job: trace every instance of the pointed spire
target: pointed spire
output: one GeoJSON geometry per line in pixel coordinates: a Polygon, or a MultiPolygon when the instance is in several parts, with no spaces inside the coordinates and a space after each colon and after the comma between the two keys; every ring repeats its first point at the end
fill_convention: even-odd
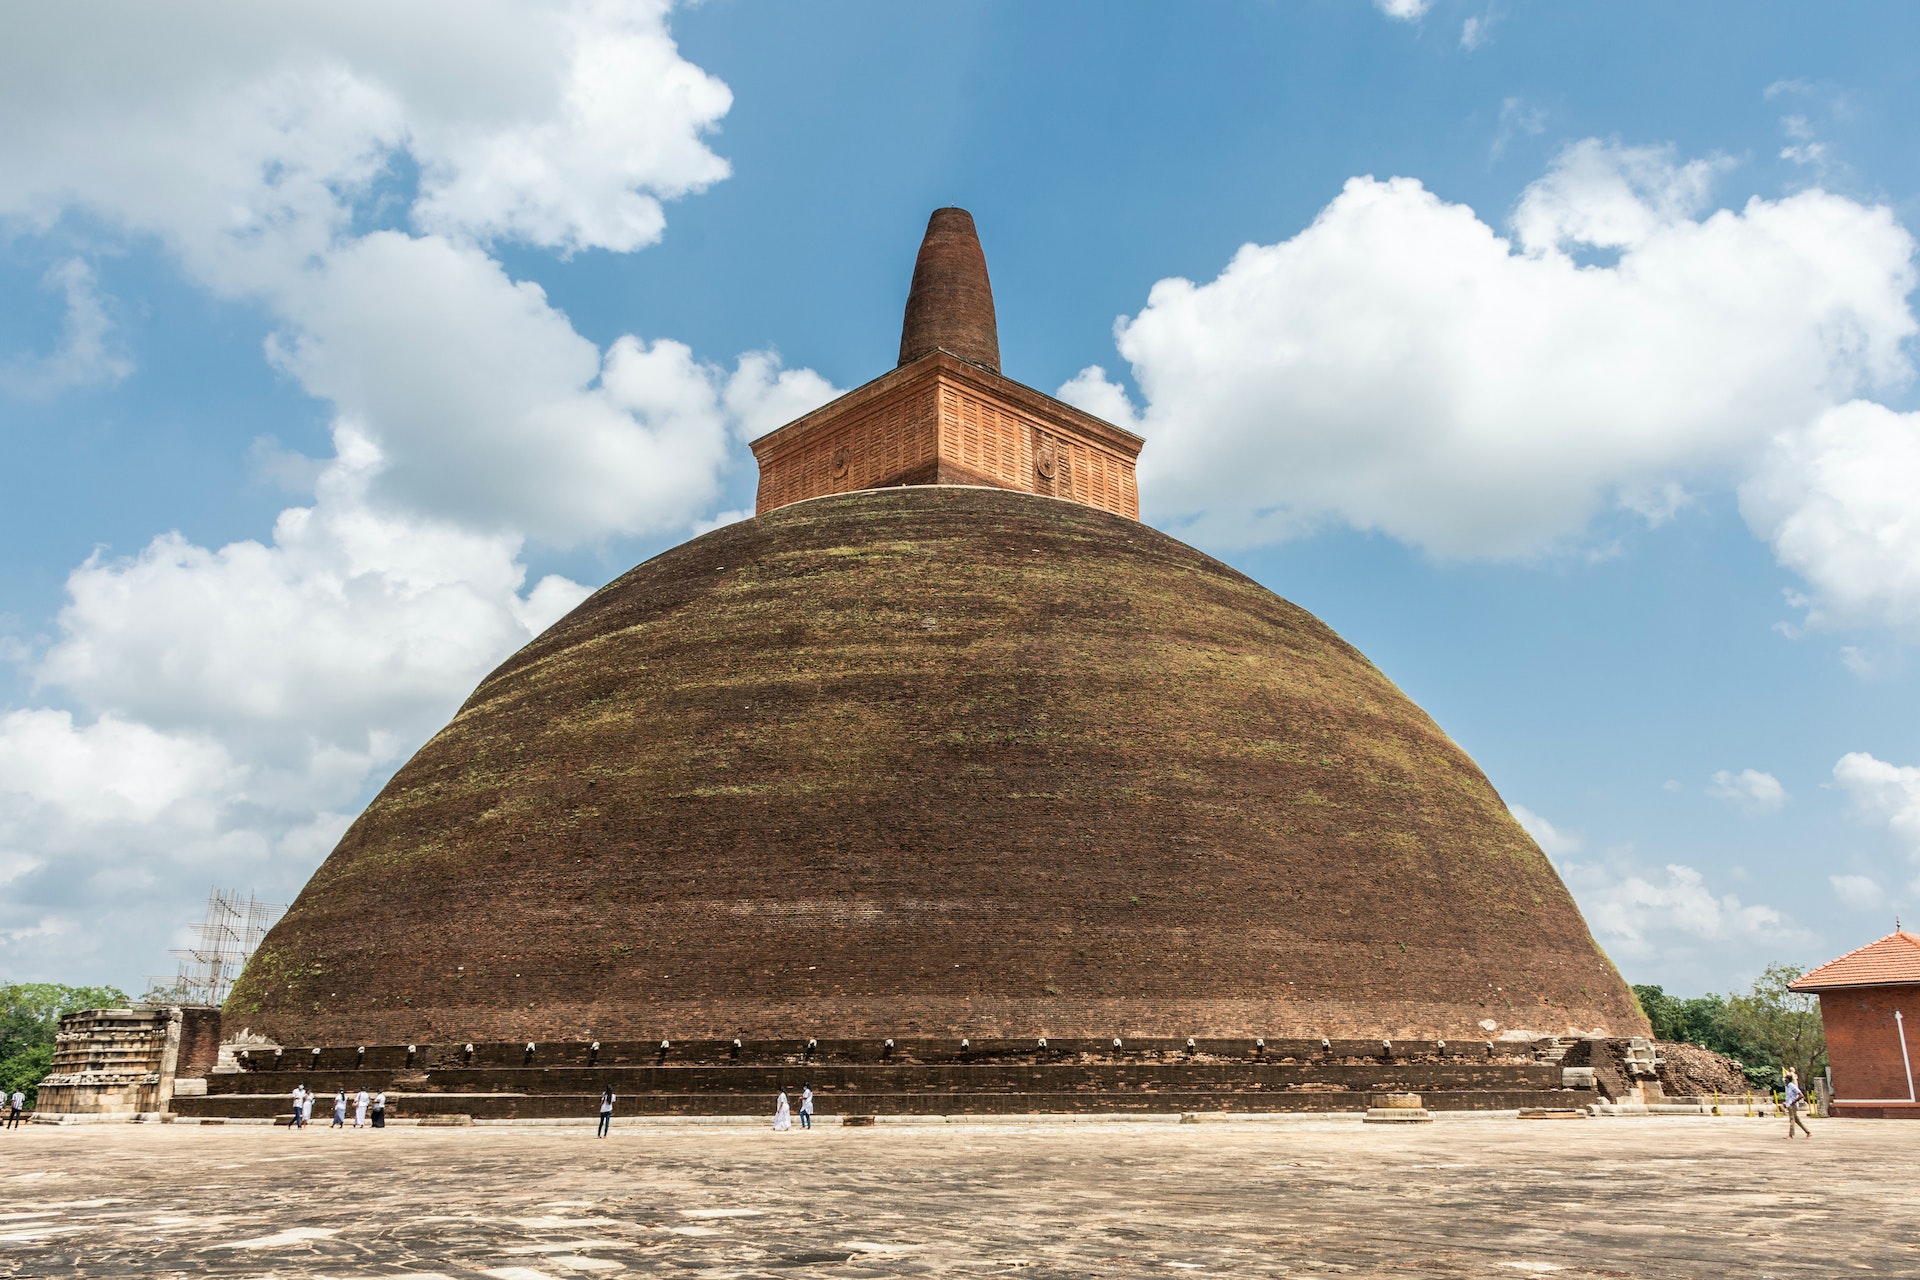
{"type": "Polygon", "coordinates": [[[916,262],[903,325],[899,362],[902,366],[937,348],[998,372],[1000,365],[995,315],[989,276],[972,217],[965,209],[947,207],[932,213],[916,262]]]}

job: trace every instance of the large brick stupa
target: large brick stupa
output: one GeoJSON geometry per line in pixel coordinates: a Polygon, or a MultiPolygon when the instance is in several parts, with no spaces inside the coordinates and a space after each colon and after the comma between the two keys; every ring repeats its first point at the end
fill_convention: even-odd
{"type": "Polygon", "coordinates": [[[820,1037],[1326,1036],[1484,1041],[1512,1031],[1645,1033],[1645,1023],[1554,871],[1468,756],[1364,657],[1315,618],[1227,566],[1137,521],[1136,437],[1002,376],[987,269],[968,214],[935,213],[914,275],[898,368],[757,442],[761,514],[671,549],[612,582],[496,670],[356,821],[256,954],[227,1005],[227,1022],[290,1044],[820,1037]]]}

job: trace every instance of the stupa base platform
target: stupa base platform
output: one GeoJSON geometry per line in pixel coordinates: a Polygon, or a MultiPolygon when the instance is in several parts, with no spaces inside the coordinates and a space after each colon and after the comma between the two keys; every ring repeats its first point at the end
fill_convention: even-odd
{"type": "Polygon", "coordinates": [[[1584,1107],[1600,1099],[1592,1088],[1564,1088],[1562,1068],[1479,1044],[1460,1046],[1321,1041],[1295,1043],[1140,1041],[1129,1047],[1058,1041],[1043,1049],[1031,1042],[815,1042],[809,1048],[789,1042],[670,1044],[457,1045],[247,1050],[237,1069],[213,1073],[204,1095],[174,1097],[173,1113],[183,1118],[265,1120],[288,1114],[296,1085],[320,1094],[313,1122],[329,1123],[333,1093],[386,1092],[390,1120],[467,1116],[477,1120],[550,1120],[594,1115],[602,1088],[616,1091],[619,1116],[714,1116],[771,1114],[774,1096],[784,1090],[795,1103],[803,1084],[812,1087],[821,1117],[1223,1112],[1244,1114],[1366,1112],[1381,1094],[1419,1094],[1430,1111],[1484,1111],[1584,1107]]]}
{"type": "MultiPolygon", "coordinates": [[[[1192,1092],[1143,1094],[1056,1092],[1052,1093],[848,1094],[817,1096],[818,1116],[837,1120],[844,1115],[921,1116],[1107,1113],[1176,1114],[1207,1112],[1250,1114],[1287,1113],[1316,1114],[1369,1111],[1367,1094],[1326,1092],[1276,1093],[1192,1092]]],[[[590,1119],[597,1110],[600,1094],[400,1094],[388,1091],[388,1118],[394,1120],[460,1115],[479,1120],[590,1119]]],[[[619,1094],[618,1115],[701,1117],[772,1113],[772,1094],[619,1094]]],[[[186,1118],[272,1120],[289,1114],[289,1097],[276,1094],[179,1099],[174,1114],[186,1118]]],[[[1562,1094],[1539,1091],[1466,1091],[1426,1097],[1428,1111],[1507,1111],[1569,1105],[1562,1094]]],[[[323,1095],[315,1110],[313,1124],[331,1124],[330,1095],[323,1095]]]]}

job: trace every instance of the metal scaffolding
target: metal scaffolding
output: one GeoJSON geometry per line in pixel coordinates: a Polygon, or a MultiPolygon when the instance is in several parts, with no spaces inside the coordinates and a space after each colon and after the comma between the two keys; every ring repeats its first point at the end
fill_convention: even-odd
{"type": "Polygon", "coordinates": [[[147,1000],[190,1005],[221,1006],[240,972],[284,908],[284,904],[268,904],[234,890],[211,889],[205,918],[197,927],[198,945],[170,952],[179,961],[176,975],[150,978],[147,1000]]]}

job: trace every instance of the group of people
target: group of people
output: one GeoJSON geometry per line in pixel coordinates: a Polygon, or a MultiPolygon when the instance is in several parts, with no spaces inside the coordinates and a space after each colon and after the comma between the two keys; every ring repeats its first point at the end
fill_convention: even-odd
{"type": "MultiPolygon", "coordinates": [[[[617,1095],[609,1085],[603,1089],[600,1101],[597,1137],[608,1138],[617,1095]]],[[[782,1089],[777,1095],[772,1128],[777,1132],[789,1131],[793,1126],[794,1111],[786,1091],[782,1089]]],[[[810,1129],[814,1111],[814,1097],[810,1082],[803,1085],[797,1112],[801,1129],[810,1129]]]]}
{"type": "MultiPolygon", "coordinates": [[[[357,1129],[364,1127],[385,1128],[386,1097],[383,1090],[370,1095],[363,1087],[350,1098],[343,1088],[335,1093],[332,1108],[332,1128],[345,1128],[349,1106],[353,1109],[353,1127],[357,1129]]],[[[310,1123],[317,1095],[298,1084],[292,1093],[293,1109],[292,1128],[303,1129],[310,1123]]]]}
{"type": "MultiPolygon", "coordinates": [[[[774,1112],[773,1129],[777,1132],[784,1132],[792,1129],[793,1115],[787,1093],[783,1088],[778,1095],[774,1112]]],[[[798,1112],[801,1129],[810,1129],[814,1110],[814,1098],[810,1083],[803,1085],[798,1112]]]]}

